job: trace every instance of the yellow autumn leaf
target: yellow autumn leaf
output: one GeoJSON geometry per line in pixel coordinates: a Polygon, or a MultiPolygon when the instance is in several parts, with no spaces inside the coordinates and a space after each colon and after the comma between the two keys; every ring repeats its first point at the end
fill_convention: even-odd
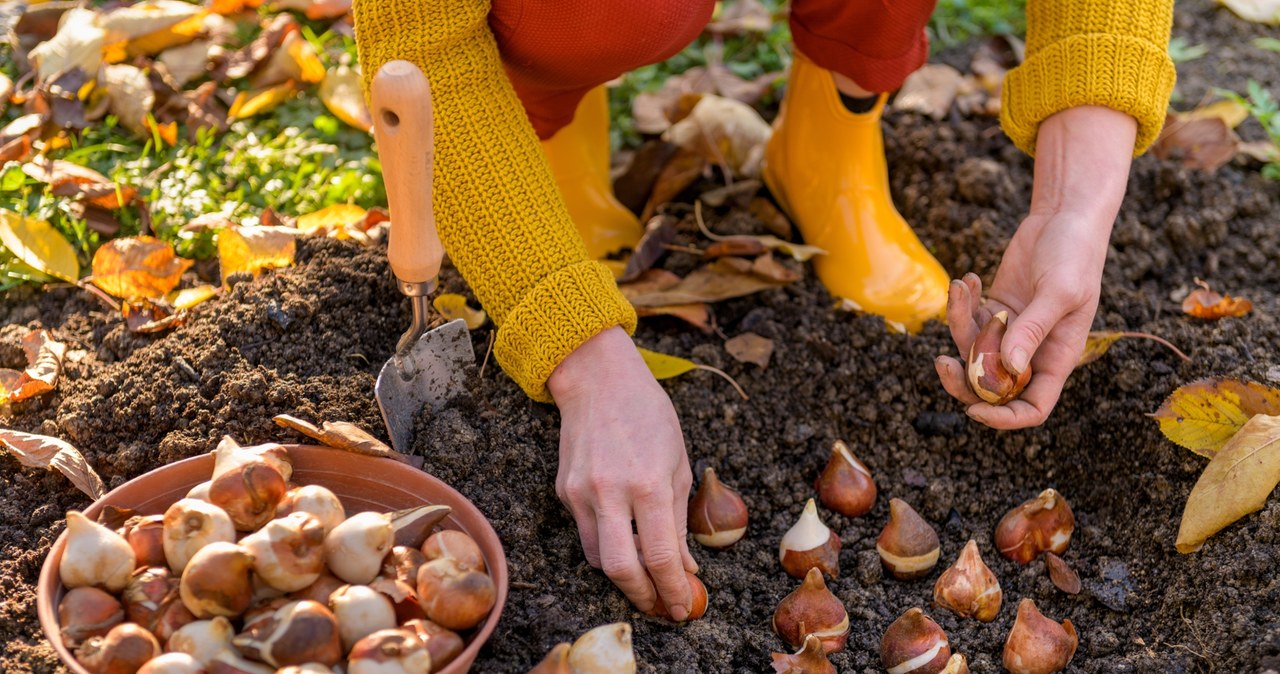
{"type": "Polygon", "coordinates": [[[311,235],[324,235],[334,232],[339,232],[349,225],[357,223],[366,217],[366,209],[353,204],[335,204],[310,213],[299,216],[296,221],[295,226],[301,233],[311,235]]]}
{"type": "Polygon", "coordinates": [[[79,264],[74,247],[55,229],[46,221],[28,217],[0,208],[0,244],[19,260],[43,274],[75,283],[79,276],[79,264]]]}
{"type": "Polygon", "coordinates": [[[361,88],[359,72],[346,66],[341,66],[330,72],[325,76],[319,88],[318,95],[328,110],[341,121],[355,128],[368,132],[372,127],[372,121],[361,88]]]}
{"type": "Polygon", "coordinates": [[[179,283],[184,272],[192,266],[192,261],[178,257],[170,243],[148,236],[117,238],[101,246],[95,253],[92,264],[92,283],[114,297],[129,300],[142,298],[157,299],[172,291],[179,283]]]}
{"type": "Polygon", "coordinates": [[[219,231],[217,245],[223,285],[227,284],[228,277],[235,273],[246,272],[258,276],[263,269],[293,266],[296,248],[295,229],[280,227],[230,227],[219,231]]]}
{"type": "Polygon", "coordinates": [[[241,119],[250,117],[270,111],[289,99],[298,91],[294,82],[290,80],[282,84],[258,91],[241,91],[234,100],[228,113],[228,119],[241,119]]]}
{"type": "Polygon", "coordinates": [[[319,83],[325,78],[326,72],[324,66],[312,44],[304,38],[300,37],[287,43],[286,51],[293,59],[299,69],[299,77],[303,82],[312,83],[319,83]]]}
{"type": "Polygon", "coordinates": [[[204,21],[208,11],[201,11],[175,24],[128,41],[126,51],[129,56],[154,55],[170,48],[187,44],[201,36],[205,32],[204,21]]]}
{"type": "Polygon", "coordinates": [[[704,370],[714,373],[728,381],[744,400],[748,399],[747,395],[734,379],[722,370],[678,357],[637,347],[640,354],[646,365],[655,378],[659,380],[674,378],[696,369],[704,370]]]}
{"type": "Polygon", "coordinates": [[[1250,418],[1221,449],[1205,469],[1188,498],[1176,541],[1178,552],[1189,553],[1198,550],[1207,538],[1244,516],[1261,509],[1280,480],[1280,416],[1259,414],[1250,418]]]}
{"type": "Polygon", "coordinates": [[[1077,368],[1097,360],[1107,353],[1113,344],[1123,338],[1141,338],[1154,341],[1168,348],[1184,361],[1190,362],[1191,358],[1165,339],[1148,333],[1115,331],[1093,331],[1088,334],[1085,347],[1076,365],[1077,368]]]}
{"type": "Polygon", "coordinates": [[[1247,119],[1249,115],[1249,109],[1240,102],[1233,100],[1221,100],[1178,115],[1180,121],[1215,118],[1220,119],[1229,127],[1234,129],[1247,119]]]}
{"type": "Polygon", "coordinates": [[[165,301],[178,311],[182,311],[191,308],[212,298],[217,295],[217,287],[207,284],[203,284],[195,287],[178,290],[170,293],[165,297],[165,301]]]}
{"type": "Polygon", "coordinates": [[[469,330],[476,330],[486,322],[486,314],[483,310],[473,309],[468,305],[465,297],[455,293],[443,293],[434,298],[432,303],[434,308],[447,319],[452,320],[462,318],[469,330]]]}
{"type": "Polygon", "coordinates": [[[1237,380],[1207,378],[1185,385],[1174,391],[1152,417],[1159,422],[1161,431],[1173,442],[1203,456],[1211,458],[1255,415],[1280,415],[1280,391],[1257,383],[1237,380]]]}

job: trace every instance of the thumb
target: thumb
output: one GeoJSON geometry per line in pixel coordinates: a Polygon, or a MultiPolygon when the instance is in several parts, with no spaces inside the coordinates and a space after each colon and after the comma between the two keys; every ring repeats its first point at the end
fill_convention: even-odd
{"type": "Polygon", "coordinates": [[[1037,297],[1027,308],[1011,321],[1001,345],[1001,357],[1005,366],[1015,374],[1021,374],[1028,366],[1032,357],[1050,333],[1069,311],[1068,303],[1046,298],[1037,297]]]}

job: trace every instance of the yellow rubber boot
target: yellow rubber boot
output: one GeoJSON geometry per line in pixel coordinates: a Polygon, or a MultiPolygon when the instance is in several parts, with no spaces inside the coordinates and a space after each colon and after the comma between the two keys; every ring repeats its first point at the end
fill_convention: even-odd
{"type": "Polygon", "coordinates": [[[542,143],[553,173],[572,220],[581,235],[592,258],[601,258],[620,249],[633,247],[644,233],[636,216],[618,202],[612,193],[609,171],[608,105],[606,89],[602,86],[589,92],[579,104],[572,122],[542,143]]]}
{"type": "Polygon", "coordinates": [[[795,222],[807,242],[829,252],[813,259],[818,277],[832,294],[852,302],[860,310],[883,316],[893,329],[918,332],[925,321],[944,316],[949,275],[926,249],[893,205],[890,195],[880,119],[886,96],[882,95],[873,110],[862,115],[849,112],[841,102],[831,73],[796,52],[783,105],[766,151],[764,177],[769,188],[795,222]]]}

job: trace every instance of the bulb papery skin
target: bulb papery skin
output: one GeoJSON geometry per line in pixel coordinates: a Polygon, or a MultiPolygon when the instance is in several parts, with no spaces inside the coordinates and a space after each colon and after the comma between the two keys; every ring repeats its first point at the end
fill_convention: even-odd
{"type": "Polygon", "coordinates": [[[482,572],[487,572],[484,556],[479,546],[472,537],[462,531],[445,529],[431,534],[421,546],[421,552],[427,562],[443,557],[453,557],[462,566],[482,572]]]}
{"type": "Polygon", "coordinates": [[[815,482],[815,487],[822,503],[825,507],[848,517],[859,517],[870,511],[874,504],[877,494],[877,488],[870,471],[864,463],[854,456],[843,441],[837,440],[834,444],[829,462],[815,482]]]}
{"type": "Polygon", "coordinates": [[[283,517],[295,512],[308,512],[321,522],[326,535],[346,518],[345,510],[337,496],[330,490],[320,485],[305,485],[288,490],[276,509],[276,517],[283,517]]]}
{"type": "Polygon", "coordinates": [[[890,519],[877,540],[876,548],[886,569],[897,579],[908,580],[926,576],[937,563],[940,553],[940,543],[936,531],[906,502],[896,498],[890,500],[890,519]]]}
{"type": "Polygon", "coordinates": [[[465,647],[465,643],[459,634],[427,619],[415,619],[403,623],[403,628],[413,631],[425,645],[430,655],[434,671],[438,671],[448,665],[462,653],[465,647]]]}
{"type": "Polygon", "coordinates": [[[167,567],[159,566],[136,570],[122,596],[127,620],[147,629],[164,643],[175,630],[196,619],[182,603],[179,591],[179,579],[173,576],[167,567]]]}
{"type": "Polygon", "coordinates": [[[136,567],[143,567],[162,566],[167,564],[163,546],[163,515],[158,515],[130,517],[120,529],[118,533],[126,539],[135,552],[136,567]]]}
{"type": "Polygon", "coordinates": [[[61,635],[65,646],[70,649],[74,649],[90,638],[105,635],[115,626],[123,622],[125,618],[125,613],[121,603],[110,594],[98,588],[86,586],[69,590],[59,603],[58,614],[61,635]]]}
{"type": "Polygon", "coordinates": [[[484,573],[463,566],[453,558],[443,557],[427,563],[420,568],[417,588],[419,600],[424,611],[429,619],[451,630],[465,630],[480,624],[488,615],[496,600],[496,588],[492,580],[484,573]]]}
{"type": "Polygon", "coordinates": [[[970,389],[984,401],[993,405],[1003,405],[1018,397],[1028,384],[1032,373],[1031,366],[1026,367],[1016,378],[1005,366],[1001,356],[1002,340],[1007,330],[1008,312],[1002,311],[995,315],[981,328],[970,349],[966,374],[970,389]]]}
{"type": "Polygon", "coordinates": [[[224,436],[213,451],[215,462],[213,474],[214,479],[246,461],[260,460],[274,468],[286,482],[292,478],[293,468],[286,448],[278,443],[268,443],[250,446],[240,446],[231,436],[224,436]]]}
{"type": "Polygon", "coordinates": [[[406,546],[393,546],[392,550],[384,559],[380,574],[381,576],[416,585],[418,571],[422,565],[429,561],[420,550],[406,546]]]}
{"type": "Polygon", "coordinates": [[[219,475],[216,471],[209,493],[210,502],[224,510],[230,518],[237,531],[246,532],[256,531],[274,517],[277,508],[286,491],[286,481],[277,468],[260,458],[252,458],[236,464],[219,475]]]}
{"type": "Polygon", "coordinates": [[[209,490],[212,484],[212,480],[208,480],[198,484],[190,489],[186,495],[185,498],[209,502],[209,490]]]}
{"type": "Polygon", "coordinates": [[[632,644],[632,630],[629,623],[615,623],[597,627],[581,635],[570,648],[568,659],[570,671],[574,674],[634,674],[637,670],[632,644]]]}
{"type": "Polygon", "coordinates": [[[1040,612],[1031,599],[1024,598],[1019,604],[1016,620],[1006,641],[1003,653],[1003,666],[1013,674],[1050,674],[1064,670],[1073,657],[1078,645],[1078,635],[1070,620],[1065,620],[1060,624],[1044,616],[1040,612]]]}
{"type": "Polygon", "coordinates": [[[325,566],[325,551],[323,545],[325,537],[324,527],[318,519],[306,512],[297,512],[267,522],[261,529],[244,537],[240,543],[254,558],[254,570],[260,578],[273,588],[282,592],[291,592],[301,590],[318,579],[325,566]]]}
{"type": "Polygon", "coordinates": [[[997,578],[982,559],[976,541],[971,539],[962,550],[955,563],[942,574],[935,585],[934,600],[936,604],[950,610],[961,617],[973,617],[982,622],[990,622],[997,617],[1002,601],[1002,591],[997,578]]]}
{"type": "Polygon", "coordinates": [[[696,542],[705,547],[715,549],[723,549],[732,545],[742,538],[746,531],[749,515],[745,502],[738,492],[721,483],[712,467],[706,467],[702,480],[689,505],[688,528],[696,542]]]}
{"type": "MultiPolygon", "coordinates": [[[[708,595],[705,586],[697,576],[686,571],[686,575],[691,591],[692,604],[689,609],[689,614],[686,620],[696,620],[705,615],[708,603],[708,595]]],[[[657,595],[651,615],[668,620],[673,620],[661,597],[657,595]]]]}
{"type": "Polygon", "coordinates": [[[834,578],[838,576],[841,545],[839,537],[822,522],[818,515],[815,500],[809,499],[796,523],[785,533],[779,545],[779,557],[782,567],[790,576],[803,579],[811,568],[817,568],[834,578]]]}
{"type": "Polygon", "coordinates": [[[193,657],[184,653],[171,652],[159,655],[151,660],[138,670],[137,674],[206,674],[205,666],[193,657]]]}
{"type": "Polygon", "coordinates": [[[392,629],[398,626],[394,606],[389,598],[367,586],[359,585],[347,585],[332,594],[330,600],[330,606],[337,620],[344,651],[349,650],[357,641],[370,634],[385,629],[392,629]]]}
{"type": "Polygon", "coordinates": [[[555,645],[547,654],[542,661],[526,674],[573,674],[569,667],[568,658],[571,647],[570,643],[562,642],[555,645]]]}
{"type": "Polygon", "coordinates": [[[191,560],[182,574],[179,587],[183,604],[198,618],[209,618],[217,616],[230,617],[240,616],[250,605],[253,595],[252,572],[252,556],[243,548],[232,543],[213,542],[200,549],[191,560]]]}
{"type": "Polygon", "coordinates": [[[246,626],[245,631],[233,638],[233,645],[245,656],[278,667],[314,662],[330,666],[337,664],[341,660],[343,652],[337,620],[330,610],[317,602],[303,600],[284,604],[267,617],[246,626]]]}
{"type": "Polygon", "coordinates": [[[176,502],[166,510],[163,521],[163,547],[169,568],[179,575],[199,549],[213,542],[234,542],[236,535],[234,526],[226,512],[209,502],[190,498],[185,498],[176,502]]]}
{"type": "Polygon", "coordinates": [[[352,516],[339,525],[325,538],[324,545],[326,562],[331,573],[350,584],[368,584],[378,575],[387,552],[393,547],[394,531],[388,517],[380,513],[364,512],[352,516]]]}
{"type": "Polygon", "coordinates": [[[971,674],[967,664],[967,660],[964,655],[957,653],[953,653],[951,657],[942,671],[942,674],[971,674]]]}
{"type": "Polygon", "coordinates": [[[881,646],[882,663],[889,674],[938,674],[943,671],[951,657],[951,653],[947,638],[941,627],[918,608],[911,608],[891,624],[882,637],[881,646]]]}
{"type": "Polygon", "coordinates": [[[1043,491],[1035,498],[1025,502],[1007,513],[997,525],[994,540],[997,548],[1003,556],[1020,564],[1029,563],[1046,550],[1062,556],[1070,543],[1075,524],[1074,516],[1068,503],[1056,490],[1050,488],[1043,491]]]}
{"type": "Polygon", "coordinates": [[[396,624],[403,625],[409,621],[425,619],[426,615],[419,602],[417,596],[416,582],[411,583],[388,577],[384,575],[378,575],[368,586],[387,598],[393,605],[396,618],[396,624]]]}
{"type": "Polygon", "coordinates": [[[375,632],[358,641],[352,648],[348,658],[347,674],[429,674],[432,670],[432,662],[425,645],[414,633],[404,629],[388,629],[375,632]]]}
{"type": "Polygon", "coordinates": [[[772,622],[774,630],[789,644],[796,648],[802,646],[806,635],[811,634],[819,638],[826,653],[838,652],[844,649],[850,629],[848,614],[841,601],[827,588],[820,570],[813,568],[808,573],[799,587],[780,601],[775,611],[772,622]]]}
{"type": "Polygon", "coordinates": [[[311,584],[297,591],[289,593],[288,597],[294,600],[309,599],[327,606],[333,592],[347,584],[326,570],[311,584]]]}
{"type": "Polygon", "coordinates": [[[161,653],[161,648],[155,637],[142,627],[131,623],[123,623],[114,627],[104,637],[94,637],[85,642],[75,653],[76,660],[93,674],[133,674],[146,663],[161,653]]]}
{"type": "Polygon", "coordinates": [[[820,640],[814,635],[810,634],[805,637],[804,643],[795,654],[771,653],[773,670],[778,674],[837,674],[837,670],[829,660],[820,640]]]}
{"type": "Polygon", "coordinates": [[[207,667],[219,653],[232,649],[232,639],[235,633],[231,622],[223,617],[216,617],[210,620],[199,620],[183,626],[172,634],[166,644],[167,651],[184,653],[190,655],[207,667]]]}
{"type": "Polygon", "coordinates": [[[207,667],[207,674],[276,674],[275,668],[244,658],[233,649],[221,652],[214,657],[207,667]]]}
{"type": "Polygon", "coordinates": [[[68,511],[67,518],[66,542],[59,564],[60,581],[69,589],[90,586],[100,587],[110,592],[119,592],[127,585],[136,565],[136,556],[132,547],[125,539],[114,531],[91,520],[78,511],[68,511]]]}

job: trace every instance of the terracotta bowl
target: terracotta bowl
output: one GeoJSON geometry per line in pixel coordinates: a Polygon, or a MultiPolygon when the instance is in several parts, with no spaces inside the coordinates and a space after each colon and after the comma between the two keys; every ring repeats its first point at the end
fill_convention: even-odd
{"type": "MultiPolygon", "coordinates": [[[[484,642],[491,636],[502,612],[508,592],[508,572],[506,559],[496,532],[477,508],[458,492],[433,476],[401,463],[317,446],[287,445],[294,468],[293,481],[299,484],[319,484],[331,490],[341,499],[348,514],[366,511],[390,511],[426,504],[443,504],[452,507],[452,513],[441,523],[442,527],[463,530],[479,544],[497,591],[496,602],[488,618],[472,635],[462,654],[440,672],[444,674],[463,674],[469,670],[484,642]]],[[[209,479],[213,468],[213,454],[205,454],[164,466],[129,481],[110,492],[83,511],[93,520],[106,505],[135,509],[144,514],[161,514],[196,485],[209,479]]],[[[38,615],[45,634],[63,661],[74,674],[89,674],[62,643],[57,616],[57,607],[66,591],[58,577],[58,567],[65,544],[65,532],[54,543],[41,570],[37,592],[38,615]]]]}

